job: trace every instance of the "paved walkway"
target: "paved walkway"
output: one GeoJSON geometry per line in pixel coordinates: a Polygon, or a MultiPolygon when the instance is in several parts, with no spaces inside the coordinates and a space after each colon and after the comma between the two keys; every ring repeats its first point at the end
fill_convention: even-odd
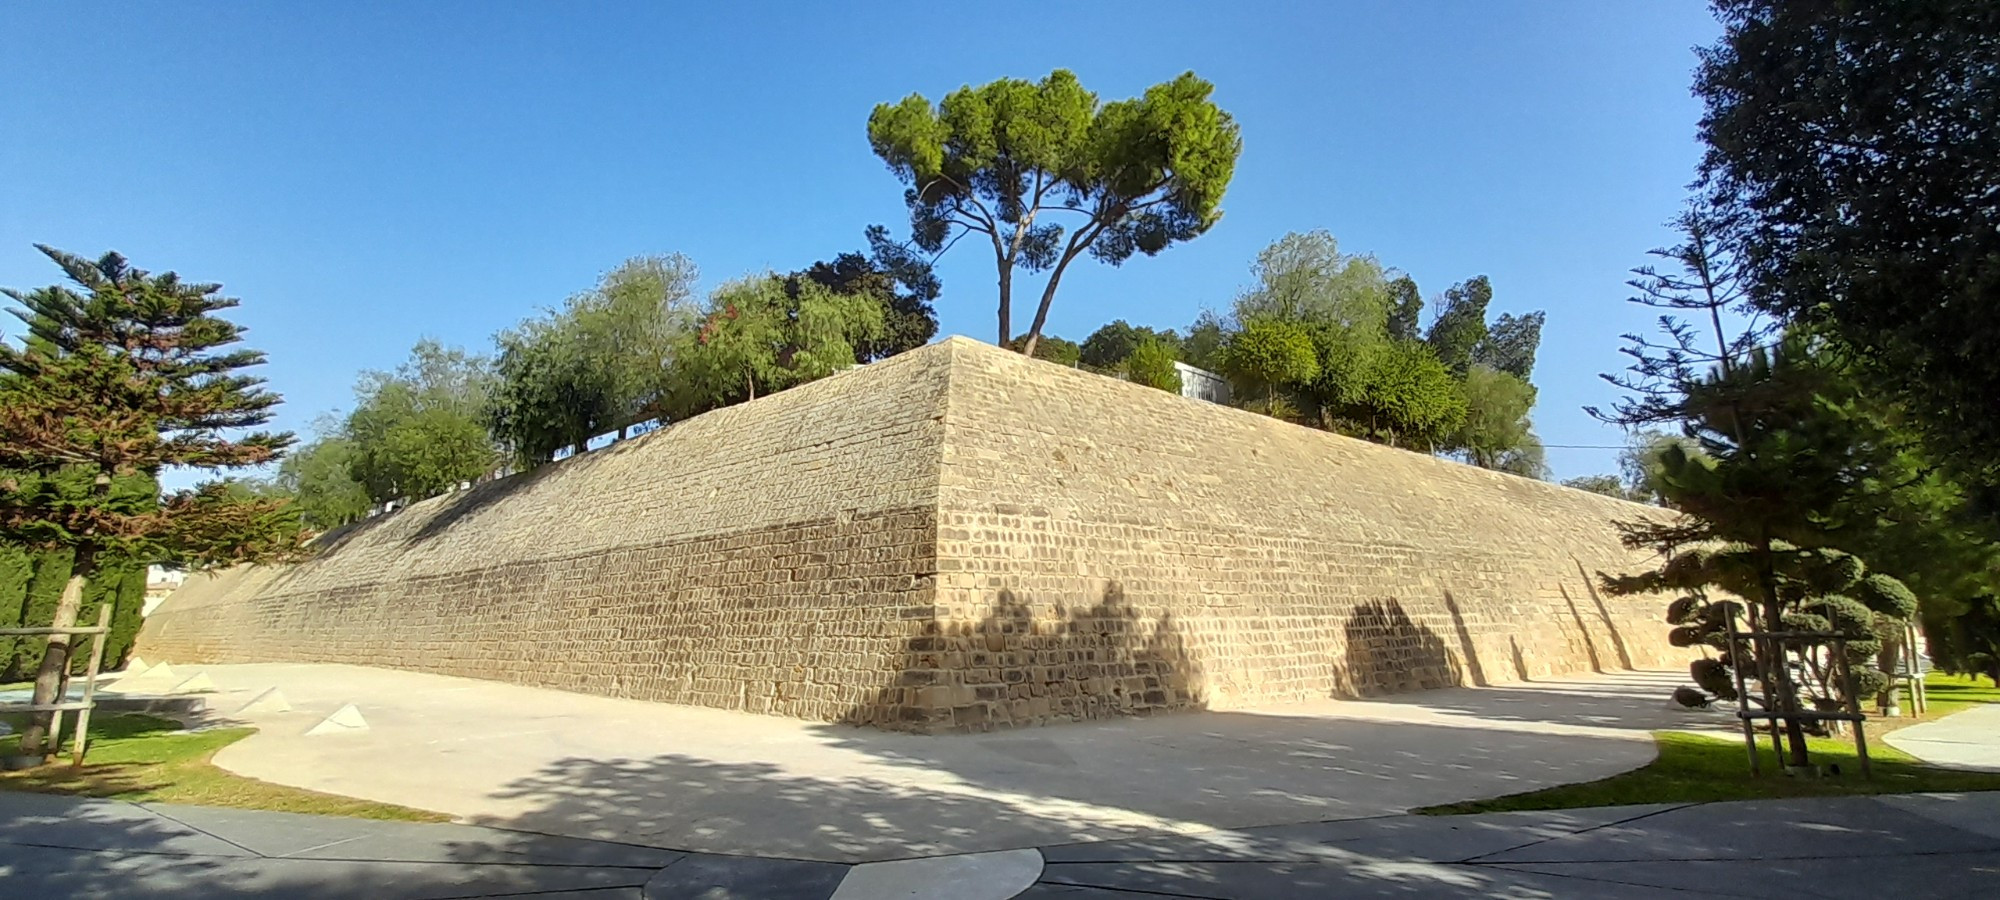
{"type": "Polygon", "coordinates": [[[1932,722],[1911,726],[1888,733],[1884,738],[1887,743],[1933,765],[1983,771],[2000,772],[2000,704],[1986,704],[1961,711],[1932,722]]]}
{"type": "Polygon", "coordinates": [[[1399,816],[1052,846],[1037,850],[858,865],[703,854],[461,825],[416,824],[0,793],[0,894],[25,897],[370,898],[574,897],[595,900],[1003,900],[1144,900],[1161,897],[1274,900],[1308,897],[1495,897],[1692,898],[1696,897],[1987,898],[2000,881],[2000,793],[1647,806],[1454,817],[1399,816]]]}
{"type": "Polygon", "coordinates": [[[481,681],[359,667],[269,664],[175,667],[184,676],[204,672],[221,690],[209,704],[225,716],[271,686],[281,689],[292,711],[243,713],[261,732],[219,753],[217,765],[264,780],[440,811],[480,824],[702,852],[854,862],[1394,814],[1411,808],[1596,779],[1644,765],[1655,755],[1650,728],[1728,726],[1720,714],[1679,709],[1666,699],[1680,675],[1632,673],[1577,681],[1424,692],[1372,702],[1327,701],[1279,707],[1088,723],[982,735],[912,736],[724,711],[602,698],[481,681]],[[348,702],[356,705],[369,728],[308,735],[316,722],[348,702]]]}

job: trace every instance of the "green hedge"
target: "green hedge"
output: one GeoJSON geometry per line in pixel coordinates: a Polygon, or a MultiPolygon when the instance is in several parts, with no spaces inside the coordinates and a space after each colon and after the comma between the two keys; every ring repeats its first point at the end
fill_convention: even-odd
{"type": "MultiPolygon", "coordinates": [[[[50,624],[71,570],[72,556],[68,551],[28,551],[14,546],[0,546],[0,627],[43,626],[50,624]]],[[[112,560],[102,564],[86,584],[78,619],[79,624],[94,624],[99,608],[110,602],[113,612],[102,667],[109,670],[120,666],[129,653],[142,619],[148,566],[131,560],[112,560]]],[[[40,637],[0,636],[0,681],[13,682],[31,679],[40,662],[46,640],[40,637]]],[[[88,656],[78,653],[71,670],[79,675],[88,665],[88,656]]]]}
{"type": "MultiPolygon", "coordinates": [[[[15,546],[0,545],[0,628],[20,627],[28,582],[33,570],[33,562],[28,552],[15,546]]],[[[15,636],[0,635],[0,681],[18,680],[11,677],[17,646],[23,639],[15,636]]]]}

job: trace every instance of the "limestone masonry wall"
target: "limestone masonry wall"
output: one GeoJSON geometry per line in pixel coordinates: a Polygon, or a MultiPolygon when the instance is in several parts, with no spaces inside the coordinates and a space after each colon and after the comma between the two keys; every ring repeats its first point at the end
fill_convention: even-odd
{"type": "Polygon", "coordinates": [[[821,719],[865,720],[878,688],[897,679],[902,649],[931,610],[936,480],[946,370],[940,355],[907,354],[501,481],[421,502],[332,536],[326,550],[300,566],[233,569],[215,577],[194,577],[155,611],[142,630],[143,653],[173,661],[300,661],[385,666],[635,698],[821,719]]]}
{"type": "Polygon", "coordinates": [[[140,638],[144,654],[176,661],[325,661],[409,668],[621,696],[933,732],[1508,681],[1580,671],[1678,664],[1685,656],[1666,644],[1658,599],[1600,597],[1596,574],[1634,570],[1647,560],[1619,546],[1614,522],[1659,511],[1346,438],[1029,359],[960,337],[504,481],[418,504],[339,535],[311,562],[194,579],[153,614],[140,638]]]}

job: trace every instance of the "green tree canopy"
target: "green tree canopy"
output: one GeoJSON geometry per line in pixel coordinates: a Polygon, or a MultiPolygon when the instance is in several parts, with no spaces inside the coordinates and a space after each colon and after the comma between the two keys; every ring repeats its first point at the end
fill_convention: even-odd
{"type": "Polygon", "coordinates": [[[1256,318],[1244,322],[1239,330],[1232,334],[1223,352],[1223,372],[1245,387],[1265,394],[1267,414],[1278,415],[1278,392],[1283,386],[1311,381],[1319,375],[1319,359],[1311,334],[1298,323],[1276,318],[1256,318]]]}
{"type": "Polygon", "coordinates": [[[1061,278],[1071,262],[1084,253],[1116,266],[1136,253],[1153,254],[1206,232],[1221,216],[1220,206],[1242,145],[1236,122],[1210,100],[1213,86],[1190,73],[1147,89],[1140,98],[1103,103],[1067,70],[1057,70],[1038,83],[1009,78],[954,90],[935,106],[918,93],[872,110],[867,131],[872,149],[905,184],[914,244],[938,254],[969,233],[991,247],[998,276],[998,344],[1012,345],[1012,284],[1016,270],[1050,272],[1022,349],[1033,356],[1061,278]],[[1067,230],[1055,217],[1075,217],[1067,230]]]}
{"type": "MultiPolygon", "coordinates": [[[[1445,440],[1449,448],[1464,455],[1467,461],[1484,468],[1504,469],[1510,453],[1529,445],[1533,433],[1529,415],[1537,395],[1536,388],[1520,378],[1484,365],[1474,364],[1464,379],[1465,415],[1461,426],[1445,440]]],[[[1526,461],[1516,457],[1516,466],[1526,461]]]]}
{"type": "Polygon", "coordinates": [[[276,475],[276,484],[291,496],[304,526],[316,532],[323,532],[365,518],[372,505],[368,490],[351,475],[357,454],[353,443],[338,433],[329,434],[302,445],[285,456],[276,475]]]}
{"type": "MultiPolygon", "coordinates": [[[[482,478],[500,464],[502,455],[487,433],[485,417],[495,387],[490,361],[428,339],[417,342],[409,359],[393,372],[364,372],[356,386],[357,406],[342,425],[340,446],[320,449],[297,465],[320,464],[329,450],[346,458],[350,477],[376,504],[406,498],[421,499],[446,492],[461,482],[482,478]]],[[[339,490],[336,483],[322,482],[314,487],[339,490]]],[[[335,498],[320,495],[316,502],[335,498]]]]}
{"type": "Polygon", "coordinates": [[[1473,361],[1528,382],[1531,377],[1540,341],[1541,331],[1546,317],[1543,311],[1535,311],[1519,316],[1503,313],[1489,327],[1486,334],[1474,348],[1473,361]]]}
{"type": "Polygon", "coordinates": [[[1416,282],[1407,275],[1402,275],[1387,284],[1389,310],[1386,327],[1391,338],[1399,340],[1416,340],[1422,337],[1419,327],[1424,303],[1416,282]]]}
{"type": "Polygon", "coordinates": [[[1448,288],[1440,300],[1438,312],[1426,335],[1426,339],[1439,359],[1458,377],[1465,378],[1476,360],[1475,355],[1480,345],[1487,337],[1486,310],[1492,298],[1492,289],[1488,277],[1481,275],[1448,288]]]}
{"type": "MultiPolygon", "coordinates": [[[[1036,342],[1031,355],[1035,358],[1069,367],[1077,367],[1081,359],[1081,346],[1075,342],[1068,340],[1056,335],[1045,335],[1042,339],[1036,342]]],[[[1024,335],[1017,338],[1008,345],[1009,349],[1019,352],[1027,353],[1028,338],[1024,335]]]]}
{"type": "Polygon", "coordinates": [[[871,362],[926,345],[937,334],[938,322],[932,305],[941,291],[941,283],[927,260],[890,241],[883,227],[873,225],[866,231],[872,254],[846,253],[791,275],[792,282],[802,278],[816,282],[834,293],[868,297],[881,307],[883,324],[880,338],[862,339],[856,345],[856,362],[871,362]]]}
{"type": "Polygon", "coordinates": [[[1386,338],[1391,299],[1390,284],[1380,263],[1371,256],[1341,254],[1336,238],[1324,230],[1288,234],[1261,251],[1252,269],[1258,284],[1235,300],[1235,317],[1240,321],[1268,317],[1317,326],[1339,326],[1362,336],[1386,338]]]}
{"type": "MultiPolygon", "coordinates": [[[[1479,465],[1539,477],[1547,474],[1541,447],[1524,417],[1534,391],[1528,383],[1544,314],[1503,315],[1490,330],[1484,319],[1493,291],[1483,275],[1447,290],[1429,333],[1420,339],[1418,324],[1424,304],[1415,282],[1407,276],[1393,277],[1375,257],[1342,253],[1332,235],[1317,231],[1289,234],[1261,251],[1252,270],[1257,282],[1237,298],[1229,321],[1209,315],[1191,328],[1186,357],[1196,365],[1208,359],[1252,394],[1261,394],[1266,410],[1295,414],[1306,424],[1392,445],[1433,452],[1457,449],[1479,465]],[[1227,349],[1253,322],[1268,330],[1281,324],[1308,339],[1315,357],[1304,378],[1272,383],[1230,361],[1227,349]],[[1220,342],[1223,352],[1207,351],[1209,341],[1220,342]]],[[[1244,346],[1267,350],[1269,333],[1248,338],[1244,346]]]]}
{"type": "Polygon", "coordinates": [[[1182,360],[1188,364],[1207,371],[1220,372],[1224,365],[1222,355],[1229,334],[1222,319],[1211,310],[1203,310],[1189,326],[1181,343],[1182,360]]]}
{"type": "Polygon", "coordinates": [[[1563,486],[1624,500],[1634,500],[1620,476],[1612,474],[1591,474],[1562,480],[1563,486]]]}
{"type": "Polygon", "coordinates": [[[486,417],[489,430],[525,466],[547,462],[563,449],[580,452],[591,437],[615,431],[622,437],[631,425],[658,415],[667,390],[671,355],[704,315],[693,294],[699,272],[685,256],[677,255],[634,257],[603,276],[595,289],[572,296],[560,310],[550,310],[496,337],[498,382],[486,417]]]}
{"type": "Polygon", "coordinates": [[[708,300],[700,328],[681,334],[673,350],[673,370],[664,402],[668,413],[677,420],[824,377],[855,364],[857,345],[882,338],[884,324],[881,304],[868,295],[835,293],[812,279],[792,280],[769,274],[724,284],[708,300]]]}
{"type": "Polygon", "coordinates": [[[1169,351],[1177,353],[1180,340],[1173,330],[1158,331],[1148,326],[1133,326],[1122,318],[1100,327],[1080,344],[1080,361],[1083,365],[1104,371],[1115,371],[1122,367],[1143,342],[1152,341],[1164,345],[1169,351]]]}
{"type": "Polygon", "coordinates": [[[1177,394],[1182,390],[1182,378],[1175,364],[1177,360],[1177,349],[1167,339],[1153,335],[1142,336],[1122,363],[1126,377],[1133,382],[1177,394]]]}
{"type": "Polygon", "coordinates": [[[1394,340],[1374,347],[1362,355],[1358,378],[1345,393],[1343,415],[1351,423],[1346,432],[1396,446],[1430,451],[1441,445],[1467,416],[1466,392],[1425,344],[1410,340],[1394,340]]]}
{"type": "Polygon", "coordinates": [[[1719,0],[1713,4],[1725,30],[1718,44],[1703,51],[1694,89],[1707,106],[1700,133],[1709,146],[1704,165],[1711,192],[1738,228],[1752,303],[1789,320],[1824,323],[1871,364],[1871,378],[1902,395],[1944,462],[1956,464],[2000,502],[2000,417],[1991,414],[2000,382],[2000,224],[2000,6],[1986,0],[1908,0],[1868,3],[1719,0]]]}

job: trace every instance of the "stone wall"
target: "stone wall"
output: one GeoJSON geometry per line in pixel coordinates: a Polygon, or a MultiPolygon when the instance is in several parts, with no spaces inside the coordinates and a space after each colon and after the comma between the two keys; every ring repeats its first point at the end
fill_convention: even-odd
{"type": "Polygon", "coordinates": [[[964,730],[1202,707],[1218,708],[1679,663],[1654,599],[1600,597],[1594,579],[1646,562],[1618,545],[1614,522],[1657,510],[1336,436],[1015,355],[957,338],[504,481],[418,504],[335,537],[317,559],[292,568],[243,569],[191,582],[147,622],[141,652],[174,661],[296,660],[385,665],[614,695],[918,730],[964,730]]]}
{"type": "Polygon", "coordinates": [[[904,717],[965,727],[1376,694],[1467,684],[1490,684],[1585,671],[1679,666],[1686,656],[1666,643],[1660,599],[1603,597],[1597,589],[1597,573],[1632,571],[1649,560],[1620,546],[1615,521],[1663,514],[1661,510],[1357,440],[1001,353],[966,348],[951,377],[938,506],[938,628],[911,667],[953,690],[935,690],[904,717]]]}
{"type": "Polygon", "coordinates": [[[912,354],[731,408],[511,478],[418,503],[328,537],[324,552],[298,566],[246,568],[193,578],[146,621],[140,653],[173,661],[303,661],[385,666],[658,701],[722,707],[816,719],[868,721],[875,692],[898,677],[902,649],[930,611],[935,545],[934,511],[946,369],[942,356],[912,354]]]}

